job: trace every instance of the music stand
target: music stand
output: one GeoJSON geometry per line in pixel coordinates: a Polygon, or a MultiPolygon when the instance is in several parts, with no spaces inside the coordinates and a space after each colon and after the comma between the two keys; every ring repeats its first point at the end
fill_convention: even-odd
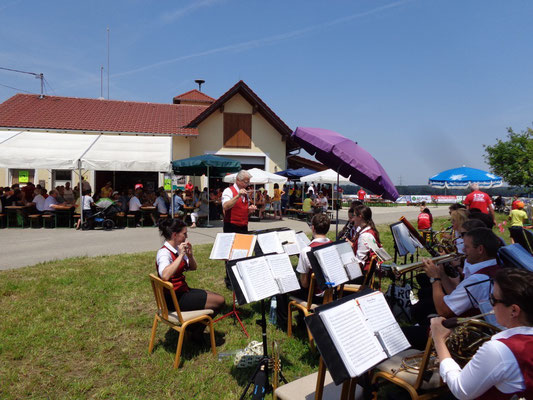
{"type": "MultiPolygon", "coordinates": [[[[261,319],[255,321],[260,327],[261,325],[263,345],[263,355],[254,371],[250,377],[247,384],[240,397],[240,400],[244,399],[252,383],[255,385],[252,398],[257,400],[264,399],[265,395],[272,392],[272,386],[269,382],[269,364],[271,360],[268,355],[268,350],[266,313],[265,300],[261,298],[261,319]]],[[[236,278],[232,268],[237,262],[245,259],[229,261],[226,266],[228,275],[233,288],[234,298],[236,297],[240,305],[246,304],[247,302],[243,292],[236,278]]],[[[287,381],[280,370],[279,375],[283,382],[287,383],[287,381]]],[[[246,259],[257,258],[263,256],[254,256],[252,257],[247,257],[246,259]]]]}
{"type": "Polygon", "coordinates": [[[233,315],[239,323],[243,331],[248,338],[250,337],[242,321],[239,316],[239,312],[236,307],[236,299],[235,292],[236,291],[232,290],[233,303],[232,310],[226,314],[220,317],[213,321],[215,323],[225,318],[229,317],[233,315]]]}

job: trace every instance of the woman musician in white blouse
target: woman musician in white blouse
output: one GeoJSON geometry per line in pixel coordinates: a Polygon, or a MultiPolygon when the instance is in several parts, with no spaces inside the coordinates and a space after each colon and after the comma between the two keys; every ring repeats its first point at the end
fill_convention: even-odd
{"type": "Polygon", "coordinates": [[[508,329],[495,335],[480,347],[470,362],[463,369],[452,359],[444,341],[451,332],[442,325],[443,317],[433,318],[431,322],[431,330],[440,363],[440,373],[453,395],[459,399],[474,399],[493,400],[511,399],[515,395],[533,400],[533,273],[516,268],[505,268],[498,272],[494,279],[494,288],[490,298],[497,322],[508,329]]]}

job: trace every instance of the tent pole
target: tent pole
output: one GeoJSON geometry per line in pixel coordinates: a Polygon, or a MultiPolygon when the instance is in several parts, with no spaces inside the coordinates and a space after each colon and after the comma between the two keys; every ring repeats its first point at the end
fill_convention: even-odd
{"type": "Polygon", "coordinates": [[[209,201],[210,197],[209,192],[209,165],[207,165],[207,197],[208,207],[207,226],[208,228],[211,227],[210,222],[210,205],[209,201]]]}
{"type": "MultiPolygon", "coordinates": [[[[339,213],[339,208],[337,204],[336,211],[336,238],[338,235],[338,229],[339,221],[338,217],[339,213]]],[[[339,174],[337,170],[337,193],[339,193],[339,174]]]]}
{"type": "Polygon", "coordinates": [[[84,216],[83,209],[83,202],[82,183],[82,178],[81,165],[81,161],[79,158],[78,163],[79,183],[79,190],[80,198],[79,196],[80,206],[80,229],[84,221],[83,220],[84,216]]]}

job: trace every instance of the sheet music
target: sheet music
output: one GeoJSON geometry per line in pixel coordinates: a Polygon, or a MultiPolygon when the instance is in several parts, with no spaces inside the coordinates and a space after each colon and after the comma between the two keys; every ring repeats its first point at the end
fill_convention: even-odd
{"type": "Polygon", "coordinates": [[[299,244],[300,250],[301,251],[311,243],[311,241],[304,232],[298,232],[296,235],[297,240],[299,244]]]}
{"type": "Polygon", "coordinates": [[[346,242],[335,245],[340,256],[341,260],[346,270],[347,270],[349,279],[352,280],[363,275],[360,266],[355,257],[355,255],[350,243],[346,242]]]}
{"type": "Polygon", "coordinates": [[[372,292],[374,293],[359,297],[356,300],[363,313],[367,319],[371,329],[375,332],[387,327],[392,324],[397,324],[397,321],[392,313],[383,293],[379,292],[372,292]]]}
{"type": "Polygon", "coordinates": [[[417,240],[412,237],[407,227],[402,223],[391,226],[396,245],[397,245],[399,254],[403,256],[407,254],[414,254],[416,251],[417,244],[421,244],[417,240]]]}
{"type": "Polygon", "coordinates": [[[291,292],[297,290],[301,289],[298,279],[295,275],[288,275],[278,278],[275,279],[278,284],[280,291],[282,294],[291,292]]]}
{"type": "Polygon", "coordinates": [[[367,328],[363,315],[359,309],[355,300],[350,300],[340,305],[319,313],[319,315],[323,322],[350,376],[355,377],[360,375],[387,357],[375,335],[367,328]]]}
{"type": "Polygon", "coordinates": [[[218,233],[210,255],[210,259],[222,259],[226,260],[230,258],[231,249],[235,238],[235,233],[218,233]]]}
{"type": "Polygon", "coordinates": [[[233,249],[231,253],[231,257],[230,260],[233,260],[240,259],[248,257],[248,252],[250,252],[246,249],[233,249]]]}
{"type": "Polygon", "coordinates": [[[276,231],[280,242],[282,243],[286,242],[290,244],[291,243],[297,243],[297,240],[296,235],[294,230],[284,230],[280,231],[276,231]]]}
{"type": "Polygon", "coordinates": [[[277,234],[279,232],[270,232],[266,233],[257,235],[257,240],[264,254],[271,253],[276,253],[280,254],[283,253],[283,248],[277,234]]]}
{"type": "Polygon", "coordinates": [[[249,301],[257,301],[279,293],[279,289],[270,269],[265,257],[261,257],[237,262],[237,266],[239,273],[241,276],[249,296],[249,301]]]}
{"type": "Polygon", "coordinates": [[[265,257],[270,268],[273,276],[276,280],[280,286],[280,292],[285,293],[300,289],[300,286],[289,257],[287,254],[277,254],[275,255],[270,255],[265,257]]]}
{"type": "Polygon", "coordinates": [[[284,244],[283,247],[284,251],[289,255],[296,255],[300,254],[300,248],[298,243],[290,243],[288,244],[284,244]]]}
{"type": "Polygon", "coordinates": [[[377,247],[376,250],[374,250],[375,253],[381,261],[385,262],[391,260],[392,258],[392,256],[382,247],[377,247]]]}
{"type": "Polygon", "coordinates": [[[314,254],[317,256],[318,260],[328,282],[332,282],[335,286],[343,283],[349,280],[344,268],[344,266],[339,254],[335,246],[329,246],[315,251],[314,254]]]}
{"type": "Polygon", "coordinates": [[[410,344],[401,329],[397,323],[396,323],[376,332],[388,356],[391,357],[408,348],[411,347],[410,344]]]}
{"type": "Polygon", "coordinates": [[[233,273],[242,292],[245,298],[247,304],[250,302],[250,298],[247,291],[243,281],[238,270],[237,265],[233,265],[232,268],[233,273]]]}

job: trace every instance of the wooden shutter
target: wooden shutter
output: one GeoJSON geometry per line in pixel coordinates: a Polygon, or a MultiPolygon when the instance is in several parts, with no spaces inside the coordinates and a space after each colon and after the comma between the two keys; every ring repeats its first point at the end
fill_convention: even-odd
{"type": "Polygon", "coordinates": [[[224,113],[224,147],[243,148],[251,148],[251,140],[252,118],[252,114],[228,113],[224,113]]]}

